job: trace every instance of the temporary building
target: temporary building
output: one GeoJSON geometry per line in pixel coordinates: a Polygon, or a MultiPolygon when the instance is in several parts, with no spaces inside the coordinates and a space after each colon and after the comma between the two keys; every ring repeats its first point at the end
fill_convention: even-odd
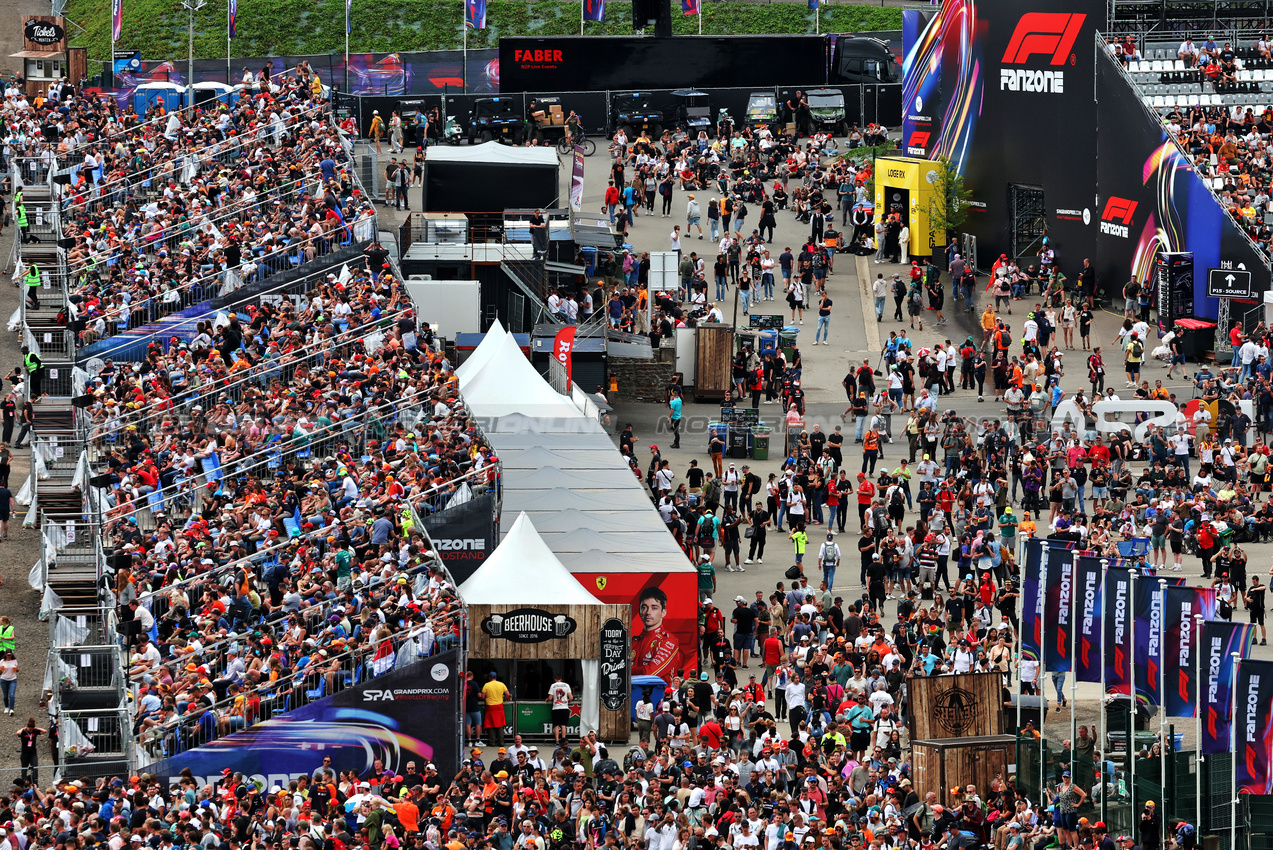
{"type": "Polygon", "coordinates": [[[567,398],[556,392],[542,378],[530,363],[511,335],[503,334],[480,369],[460,382],[465,402],[475,415],[481,417],[494,417],[514,413],[540,418],[578,418],[583,416],[582,412],[567,398]]]}
{"type": "Polygon", "coordinates": [[[423,209],[429,212],[501,213],[509,209],[557,208],[561,206],[558,173],[560,165],[556,151],[553,147],[511,147],[493,141],[477,145],[429,147],[424,167],[423,209]]]}
{"type": "Polygon", "coordinates": [[[553,720],[544,699],[557,676],[570,686],[574,696],[567,726],[573,735],[594,730],[605,740],[626,740],[629,730],[629,645],[626,605],[603,603],[580,584],[551,551],[525,513],[519,515],[498,547],[458,590],[470,617],[469,667],[483,684],[493,675],[512,692],[503,707],[506,732],[538,736],[552,734],[553,720]]]}

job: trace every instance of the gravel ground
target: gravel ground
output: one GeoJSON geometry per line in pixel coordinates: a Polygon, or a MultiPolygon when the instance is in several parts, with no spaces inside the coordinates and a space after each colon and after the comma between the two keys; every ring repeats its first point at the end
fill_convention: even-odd
{"type": "MultiPolygon", "coordinates": [[[[47,728],[48,715],[41,705],[43,685],[49,647],[49,624],[38,619],[40,595],[29,586],[27,579],[29,571],[39,557],[39,529],[22,527],[20,521],[27,509],[20,506],[10,527],[10,539],[0,543],[0,576],[5,581],[0,590],[0,614],[7,615],[15,628],[17,655],[20,667],[15,716],[0,715],[0,775],[14,776],[19,766],[18,745],[15,733],[31,716],[41,728],[47,728]]],[[[0,289],[0,315],[5,323],[19,305],[20,293],[11,283],[12,264],[6,263],[0,289]]],[[[0,335],[0,374],[6,374],[21,362],[19,335],[7,332],[0,335]]],[[[28,477],[30,469],[30,449],[16,450],[11,467],[10,486],[15,495],[28,477]]],[[[15,226],[0,235],[0,249],[6,259],[10,258],[17,230],[15,226]]],[[[49,764],[49,752],[46,745],[41,744],[40,763],[49,764]]],[[[42,778],[50,777],[46,770],[42,778]]]]}

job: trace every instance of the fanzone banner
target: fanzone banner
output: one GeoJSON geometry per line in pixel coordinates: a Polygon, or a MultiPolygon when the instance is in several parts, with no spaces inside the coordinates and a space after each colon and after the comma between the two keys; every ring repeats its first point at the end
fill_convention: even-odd
{"type": "Polygon", "coordinates": [[[237,9],[237,0],[229,0],[228,7],[228,37],[232,39],[236,37],[237,9]]]}
{"type": "Polygon", "coordinates": [[[1273,704],[1273,662],[1245,660],[1239,664],[1235,692],[1236,722],[1237,787],[1238,793],[1266,795],[1273,792],[1273,719],[1270,715],[1273,704]]]}
{"type": "Polygon", "coordinates": [[[446,565],[457,585],[467,580],[487,558],[496,546],[494,526],[494,496],[486,493],[440,511],[422,516],[421,521],[433,542],[440,558],[446,565]]]}
{"type": "Polygon", "coordinates": [[[1214,619],[1216,607],[1214,589],[1169,585],[1165,594],[1164,645],[1168,648],[1163,657],[1165,688],[1163,702],[1167,715],[1173,717],[1195,717],[1197,709],[1197,685],[1195,670],[1200,644],[1199,628],[1195,617],[1200,616],[1205,620],[1214,619]]]}
{"type": "Polygon", "coordinates": [[[1074,590],[1076,605],[1074,628],[1077,628],[1076,655],[1073,668],[1078,681],[1101,682],[1102,648],[1103,644],[1102,635],[1103,569],[1099,559],[1091,556],[1075,557],[1075,571],[1074,590]]]}
{"type": "Polygon", "coordinates": [[[1137,583],[1134,604],[1135,638],[1135,674],[1137,697],[1152,705],[1159,705],[1161,701],[1160,686],[1160,666],[1162,662],[1163,630],[1161,599],[1161,588],[1156,579],[1142,577],[1137,583]]]}
{"type": "Polygon", "coordinates": [[[1048,549],[1044,540],[1037,538],[1031,538],[1025,541],[1026,551],[1024,560],[1022,585],[1023,603],[1022,656],[1038,660],[1042,658],[1042,631],[1044,598],[1042,581],[1048,549]]]}
{"type": "Polygon", "coordinates": [[[477,29],[485,29],[487,24],[487,11],[486,0],[466,0],[465,7],[465,25],[477,29]]]}
{"type": "Polygon", "coordinates": [[[1254,625],[1209,621],[1202,624],[1202,680],[1200,684],[1203,689],[1202,709],[1205,713],[1203,718],[1202,751],[1207,755],[1230,752],[1230,729],[1232,702],[1233,673],[1232,654],[1237,653],[1242,658],[1247,658],[1254,633],[1254,625]]]}
{"type": "Polygon", "coordinates": [[[122,10],[123,0],[112,0],[112,41],[119,41],[122,34],[122,10]]]}
{"type": "Polygon", "coordinates": [[[1073,624],[1074,610],[1073,598],[1074,590],[1074,551],[1049,547],[1046,570],[1044,575],[1046,591],[1044,609],[1044,620],[1049,626],[1044,632],[1044,667],[1049,672],[1070,672],[1072,666],[1071,645],[1074,638],[1073,624]]]}
{"type": "Polygon", "coordinates": [[[370,777],[376,759],[387,769],[402,774],[408,762],[435,763],[440,775],[453,775],[459,768],[458,730],[460,702],[458,650],[453,649],[409,664],[236,733],[226,735],[193,749],[181,751],[181,741],[169,741],[176,754],[144,769],[166,783],[173,781],[187,768],[201,785],[218,781],[224,768],[243,773],[251,781],[286,787],[291,780],[313,772],[327,755],[332,757],[331,770],[370,777]]]}
{"type": "Polygon", "coordinates": [[[589,21],[600,22],[605,20],[605,0],[583,0],[583,15],[584,19],[589,21]]]}
{"type": "Polygon", "coordinates": [[[570,202],[572,210],[581,212],[582,206],[584,183],[584,161],[585,153],[583,145],[574,145],[573,152],[572,181],[570,191],[570,202]]]}
{"type": "Polygon", "coordinates": [[[1105,579],[1105,613],[1104,650],[1106,670],[1105,679],[1108,688],[1130,688],[1130,657],[1133,627],[1130,570],[1124,567],[1111,566],[1107,569],[1105,579]]]}

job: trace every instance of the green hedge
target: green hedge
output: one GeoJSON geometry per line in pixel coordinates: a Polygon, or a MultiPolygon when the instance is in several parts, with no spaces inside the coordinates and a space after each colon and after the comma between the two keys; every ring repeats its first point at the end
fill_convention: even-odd
{"type": "MultiPolygon", "coordinates": [[[[342,53],[345,45],[343,0],[238,0],[237,37],[231,51],[237,57],[342,53]]],[[[417,51],[461,47],[463,3],[459,0],[352,0],[351,52],[417,51]]],[[[580,3],[555,0],[488,0],[488,29],[469,32],[468,47],[495,47],[501,35],[557,35],[578,34],[580,3]]],[[[124,18],[119,50],[140,50],[144,60],[183,59],[187,56],[187,16],[177,0],[123,0],[124,18]]],[[[760,5],[744,2],[703,0],[703,34],[813,33],[816,20],[804,3],[776,3],[760,5]]],[[[837,4],[822,9],[822,32],[856,32],[901,29],[901,9],[837,4]]],[[[104,60],[110,52],[110,3],[103,0],[70,0],[66,15],[83,28],[72,43],[89,47],[89,60],[104,60]]],[[[195,57],[216,58],[226,54],[227,0],[209,0],[195,18],[195,57]]],[[[585,34],[608,35],[631,34],[631,8],[625,1],[608,4],[608,21],[585,23],[585,34]]],[[[674,31],[679,34],[698,33],[698,20],[681,14],[673,1],[674,31]]]]}

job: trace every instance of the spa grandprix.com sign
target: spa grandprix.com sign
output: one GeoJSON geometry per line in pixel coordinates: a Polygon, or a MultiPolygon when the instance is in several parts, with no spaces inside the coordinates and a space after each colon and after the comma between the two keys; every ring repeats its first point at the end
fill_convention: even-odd
{"type": "Polygon", "coordinates": [[[539,643],[568,636],[576,630],[577,622],[572,618],[563,614],[552,614],[541,609],[527,608],[518,608],[503,614],[492,614],[483,619],[480,625],[481,630],[492,638],[498,638],[517,643],[539,643]]]}

